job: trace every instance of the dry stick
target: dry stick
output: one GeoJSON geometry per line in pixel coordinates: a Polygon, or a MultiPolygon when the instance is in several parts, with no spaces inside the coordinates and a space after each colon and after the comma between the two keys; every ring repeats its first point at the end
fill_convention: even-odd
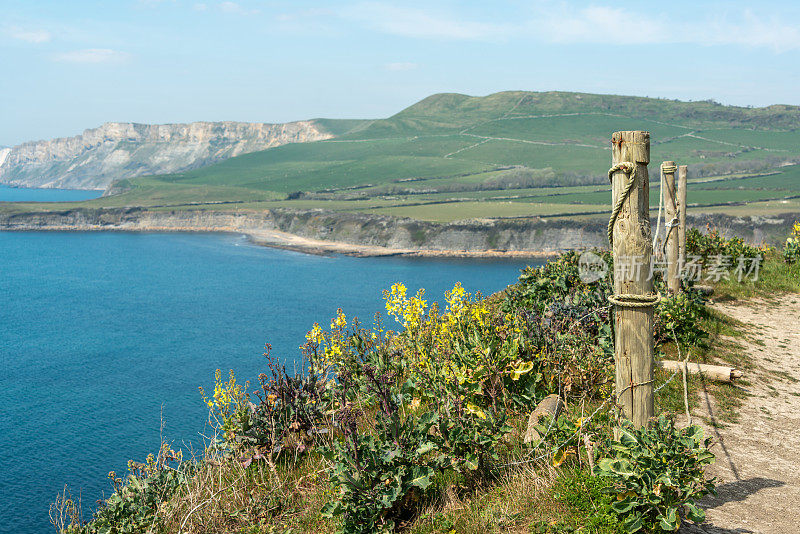
{"type": "Polygon", "coordinates": [[[614,290],[615,346],[616,388],[624,416],[638,428],[646,427],[654,412],[653,397],[653,307],[658,300],[653,291],[653,282],[648,273],[652,254],[651,231],[649,216],[649,180],[647,167],[650,157],[650,134],[642,131],[621,131],[612,135],[612,204],[614,208],[609,228],[615,265],[614,290]],[[640,267],[626,272],[616,269],[624,262],[638,262],[640,267]]]}
{"type": "Polygon", "coordinates": [[[678,169],[677,198],[678,214],[679,221],[678,226],[678,261],[679,273],[683,273],[686,255],[686,216],[687,180],[687,165],[680,165],[678,169]]]}
{"type": "MultiPolygon", "coordinates": [[[[693,362],[688,362],[687,369],[689,374],[699,374],[713,381],[730,382],[742,377],[743,373],[738,369],[727,366],[704,364],[693,362]]],[[[679,371],[683,368],[683,362],[672,360],[662,360],[657,362],[657,366],[663,369],[679,371]]]]}
{"type": "Polygon", "coordinates": [[[680,273],[678,267],[678,236],[676,231],[679,223],[675,184],[675,172],[677,168],[673,161],[664,161],[661,166],[664,179],[662,183],[665,212],[665,228],[666,234],[664,244],[664,248],[667,264],[667,285],[670,293],[674,295],[680,291],[680,273]]]}
{"type": "Polygon", "coordinates": [[[584,433],[583,438],[584,444],[586,448],[587,452],[587,456],[589,465],[590,473],[594,473],[593,445],[588,435],[584,433]]]}

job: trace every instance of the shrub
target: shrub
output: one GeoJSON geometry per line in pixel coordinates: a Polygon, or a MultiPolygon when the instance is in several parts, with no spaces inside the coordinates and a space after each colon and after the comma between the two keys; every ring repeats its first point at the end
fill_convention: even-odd
{"type": "Polygon", "coordinates": [[[562,415],[554,420],[552,416],[542,416],[534,426],[540,437],[539,442],[533,444],[535,448],[544,448],[553,466],[558,467],[571,458],[576,459],[580,453],[579,435],[582,428],[583,419],[574,420],[569,417],[562,415]]]}
{"type": "MultiPolygon", "coordinates": [[[[606,276],[588,284],[581,279],[579,267],[580,253],[570,251],[540,267],[524,269],[517,286],[508,289],[501,307],[506,312],[525,318],[528,350],[538,354],[538,370],[542,377],[538,389],[543,395],[555,392],[570,394],[593,392],[613,376],[613,336],[607,297],[612,291],[610,277],[606,276]]],[[[611,270],[611,254],[606,251],[591,251],[606,262],[607,270],[611,270]]]]}
{"type": "Polygon", "coordinates": [[[654,319],[654,337],[657,343],[668,341],[673,341],[685,346],[703,345],[708,337],[708,333],[702,327],[702,319],[706,316],[705,308],[699,295],[695,293],[679,293],[679,294],[663,298],[657,307],[654,319]]]}
{"type": "Polygon", "coordinates": [[[405,327],[403,333],[364,330],[356,324],[347,328],[342,314],[332,324],[332,332],[312,331],[310,337],[320,341],[323,365],[333,368],[337,377],[334,424],[341,436],[324,450],[332,465],[333,478],[340,488],[340,497],[324,508],[325,515],[343,517],[343,532],[371,532],[377,529],[392,529],[396,522],[409,514],[437,474],[449,471],[457,473],[468,483],[485,474],[493,460],[498,458],[498,444],[511,429],[504,425],[504,413],[497,409],[506,399],[503,389],[505,375],[514,374],[518,380],[528,370],[508,370],[509,358],[518,356],[510,348],[519,344],[502,335],[510,328],[497,329],[490,322],[491,311],[472,302],[459,286],[447,294],[448,312],[440,316],[435,308],[428,317],[422,317],[427,305],[421,293],[409,298],[403,285],[397,283],[385,296],[388,313],[405,327]],[[472,321],[476,328],[464,331],[465,324],[472,321]]]}
{"type": "Polygon", "coordinates": [[[792,264],[796,263],[800,258],[800,223],[795,222],[790,235],[785,242],[783,253],[783,257],[786,262],[792,264]]]}
{"type": "MultiPolygon", "coordinates": [[[[507,294],[506,308],[523,308],[542,313],[553,303],[565,303],[593,308],[606,305],[606,296],[612,293],[611,277],[607,276],[588,284],[581,279],[579,267],[580,254],[575,251],[569,251],[539,267],[534,268],[528,267],[523,270],[517,288],[510,288],[507,294]]],[[[610,251],[600,250],[591,251],[607,263],[607,272],[613,272],[612,257],[610,251]]]]}
{"type": "MultiPolygon", "coordinates": [[[[365,328],[339,310],[326,330],[316,323],[307,334],[301,369],[291,374],[266,352],[270,372],[259,375],[259,387],[250,392],[232,373],[225,379],[217,369],[213,394],[202,393],[216,437],[207,451],[210,466],[216,458],[236,467],[245,479],[255,473],[271,473],[284,492],[280,477],[297,469],[299,459],[312,447],[327,458],[324,517],[335,518],[343,532],[354,533],[396,529],[446,486],[462,495],[503,470],[500,462],[517,443],[506,420],[527,413],[545,394],[558,393],[568,401],[607,398],[614,373],[613,332],[607,296],[612,290],[609,276],[587,284],[580,278],[578,253],[571,252],[542,267],[524,270],[518,285],[508,290],[504,300],[468,294],[458,283],[446,296],[444,306],[429,305],[422,290],[412,296],[401,283],[384,292],[387,316],[397,322],[399,332],[385,329],[377,316],[374,328],[365,328]]],[[[672,518],[669,510],[685,504],[700,491],[674,490],[665,481],[641,495],[657,495],[621,511],[619,503],[632,501],[629,485],[646,485],[646,477],[688,478],[691,466],[661,465],[647,459],[666,447],[668,455],[678,456],[678,442],[690,438],[673,429],[639,435],[631,429],[614,447],[616,457],[601,481],[622,492],[614,505],[633,527],[672,518]],[[651,452],[633,451],[631,441],[638,439],[639,449],[654,448],[651,452]],[[654,515],[651,505],[663,510],[654,515]]],[[[142,466],[135,464],[127,483],[115,478],[115,492],[84,532],[118,532],[107,525],[139,525],[154,513],[183,481],[190,466],[174,469],[153,466],[153,458],[142,466]]],[[[685,295],[664,300],[656,316],[657,334],[662,341],[674,336],[683,343],[696,343],[704,337],[697,324],[702,314],[702,301],[685,295]]],[[[557,467],[580,453],[577,437],[588,430],[602,434],[607,427],[587,429],[584,421],[563,417],[541,429],[542,444],[557,467]]],[[[257,516],[281,514],[263,502],[257,516]]],[[[608,266],[611,258],[608,252],[595,252],[608,266]]],[[[593,420],[608,420],[606,411],[593,420]]],[[[316,463],[318,454],[302,460],[316,463]]]]}
{"type": "Polygon", "coordinates": [[[610,507],[618,514],[629,532],[661,530],[674,531],[679,528],[683,511],[691,521],[700,522],[705,519],[705,512],[696,506],[695,500],[714,491],[714,480],[705,480],[703,467],[713,462],[714,456],[709,450],[710,438],[703,439],[703,430],[697,425],[678,430],[672,421],[661,415],[650,428],[635,429],[629,421],[624,423],[619,441],[612,440],[606,445],[613,455],[602,459],[595,468],[595,474],[608,479],[613,483],[609,490],[616,496],[610,507]]]}
{"type": "Polygon", "coordinates": [[[740,237],[725,238],[718,229],[708,226],[705,234],[693,227],[686,230],[686,250],[687,256],[699,256],[702,263],[706,264],[715,257],[724,256],[731,258],[734,262],[741,257],[750,258],[763,257],[763,250],[758,247],[746,244],[740,237]]]}
{"type": "Polygon", "coordinates": [[[162,443],[158,456],[149,455],[144,463],[129,462],[129,474],[125,480],[118,478],[114,472],[108,473],[114,487],[114,493],[100,505],[87,525],[73,525],[66,531],[72,534],[131,534],[145,531],[153,526],[157,520],[157,510],[166,501],[185,483],[188,466],[180,464],[182,453],[173,451],[168,444],[162,443]],[[178,468],[173,468],[168,465],[173,461],[178,462],[178,468]]]}
{"type": "Polygon", "coordinates": [[[325,413],[326,381],[306,359],[294,375],[288,373],[284,365],[279,364],[271,354],[271,348],[268,344],[266,352],[270,374],[259,374],[260,389],[252,393],[258,400],[257,404],[248,401],[249,416],[241,419],[241,425],[235,432],[235,439],[245,467],[255,460],[265,460],[271,467],[283,452],[293,452],[295,456],[305,452],[316,439],[326,422],[325,413]]]}
{"type": "Polygon", "coordinates": [[[211,426],[221,432],[222,439],[215,435],[215,445],[230,449],[235,445],[237,433],[247,422],[250,412],[247,395],[248,384],[240,385],[236,380],[234,371],[230,370],[229,379],[226,381],[222,380],[221,370],[217,369],[215,373],[215,384],[213,394],[208,397],[203,388],[199,387],[203,402],[207,405],[209,412],[208,421],[211,426]]]}

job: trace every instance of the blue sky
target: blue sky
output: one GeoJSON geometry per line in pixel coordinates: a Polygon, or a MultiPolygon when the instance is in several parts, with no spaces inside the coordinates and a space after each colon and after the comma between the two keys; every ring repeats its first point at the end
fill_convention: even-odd
{"type": "Polygon", "coordinates": [[[330,1],[326,2],[249,0],[226,1],[160,0],[56,1],[0,0],[0,145],[12,145],[28,140],[72,135],[110,120],[156,123],[220,120],[279,122],[317,117],[368,118],[388,116],[434,92],[454,92],[481,95],[503,90],[564,90],[700,100],[709,98],[735,105],[800,104],[800,2],[672,2],[454,1],[330,1]]]}

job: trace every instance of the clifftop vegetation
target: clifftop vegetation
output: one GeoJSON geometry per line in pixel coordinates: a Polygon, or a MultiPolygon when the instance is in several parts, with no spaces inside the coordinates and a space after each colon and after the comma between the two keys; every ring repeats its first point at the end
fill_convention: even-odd
{"type": "MultiPolygon", "coordinates": [[[[616,441],[611,430],[618,424],[611,388],[613,377],[612,325],[606,297],[610,291],[609,278],[584,283],[578,272],[578,254],[573,251],[537,269],[527,268],[516,285],[488,298],[469,294],[457,284],[441,306],[427,302],[423,291],[413,295],[399,282],[385,292],[386,317],[369,326],[338,311],[329,325],[314,325],[301,348],[306,365],[291,373],[267,350],[268,368],[252,391],[233,375],[216,374],[213,391],[203,392],[214,434],[202,457],[186,461],[167,444],[142,464],[131,463],[129,476],[110,475],[115,492],[84,525],[78,505],[65,494],[51,509],[56,527],[70,533],[172,532],[372,532],[401,530],[411,532],[618,532],[673,531],[683,521],[702,521],[704,513],[694,502],[715,487],[702,470],[714,458],[699,427],[680,428],[672,420],[683,408],[682,386],[674,374],[657,374],[656,404],[661,415],[648,430],[625,429],[616,441]],[[560,415],[528,421],[528,413],[545,396],[554,394],[567,406],[560,415]]],[[[688,281],[685,294],[663,300],[656,312],[656,329],[659,357],[690,349],[699,362],[737,357],[720,339],[721,334],[735,334],[732,323],[705,307],[703,297],[688,281]]],[[[800,279],[792,235],[783,253],[727,240],[713,233],[691,235],[689,253],[709,258],[729,253],[766,258],[760,282],[719,284],[721,296],[737,292],[797,290],[800,279]]],[[[736,397],[723,387],[715,390],[735,418],[736,397]]],[[[695,393],[699,382],[691,378],[686,386],[695,393]]],[[[608,253],[597,252],[608,263],[608,253]]]]}

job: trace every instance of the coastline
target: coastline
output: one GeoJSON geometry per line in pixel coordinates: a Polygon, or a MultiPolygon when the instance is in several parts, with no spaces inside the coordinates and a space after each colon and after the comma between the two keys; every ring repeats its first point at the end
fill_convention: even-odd
{"type": "Polygon", "coordinates": [[[373,245],[361,245],[335,241],[328,241],[310,238],[276,230],[257,230],[232,227],[200,227],[194,226],[178,227],[174,226],[122,227],[103,225],[53,225],[25,228],[11,228],[0,225],[0,231],[7,232],[114,232],[137,233],[218,233],[243,235],[254,245],[291,251],[314,255],[341,255],[355,257],[397,257],[511,259],[544,258],[556,257],[567,249],[538,251],[532,250],[499,250],[493,249],[479,250],[423,249],[395,248],[373,245]]]}
{"type": "MultiPolygon", "coordinates": [[[[244,235],[256,245],[320,255],[338,254],[359,257],[394,256],[440,258],[544,258],[555,256],[565,251],[596,247],[607,248],[606,220],[601,218],[578,221],[535,218],[520,220],[466,220],[444,223],[342,212],[277,209],[261,211],[238,211],[182,210],[156,211],[143,208],[73,208],[62,211],[14,211],[0,209],[0,231],[73,231],[225,233],[244,235]]],[[[774,236],[783,234],[800,215],[787,213],[769,220],[753,217],[747,219],[720,215],[687,216],[688,225],[699,228],[712,226],[755,243],[775,241],[774,236]]]]}

